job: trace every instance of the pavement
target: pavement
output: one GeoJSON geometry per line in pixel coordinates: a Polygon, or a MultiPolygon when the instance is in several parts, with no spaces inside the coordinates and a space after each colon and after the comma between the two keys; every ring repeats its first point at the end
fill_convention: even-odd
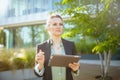
{"type": "MultiPolygon", "coordinates": [[[[81,65],[80,69],[80,73],[79,76],[75,77],[75,79],[73,80],[96,80],[96,78],[94,77],[101,75],[100,61],[98,60],[80,60],[80,65],[81,65]]],[[[112,60],[110,64],[108,75],[109,76],[111,76],[113,80],[120,80],[120,59],[119,61],[117,60],[112,60]]]]}
{"type": "MultiPolygon", "coordinates": [[[[99,75],[101,75],[100,60],[91,60],[81,59],[80,62],[80,72],[79,76],[75,77],[74,80],[96,80],[96,79],[95,77],[99,75]]],[[[38,77],[34,74],[33,69],[26,69],[24,70],[17,70],[16,72],[8,71],[0,72],[0,80],[42,80],[42,78],[38,77]]],[[[110,65],[108,75],[112,77],[113,80],[120,80],[120,60],[112,60],[110,65]]]]}

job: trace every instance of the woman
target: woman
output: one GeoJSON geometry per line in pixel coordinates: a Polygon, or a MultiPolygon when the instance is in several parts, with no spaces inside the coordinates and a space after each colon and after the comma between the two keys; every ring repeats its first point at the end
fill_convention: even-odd
{"type": "Polygon", "coordinates": [[[37,50],[36,54],[37,53],[35,58],[36,60],[35,70],[35,74],[38,76],[42,76],[43,78],[43,80],[73,80],[73,78],[72,74],[75,75],[73,74],[78,74],[80,65],[79,63],[69,63],[69,67],[52,67],[48,66],[48,62],[50,57],[50,55],[54,54],[65,55],[75,55],[76,53],[75,46],[73,42],[65,40],[66,39],[61,38],[61,36],[63,32],[63,21],[62,17],[56,14],[52,14],[47,21],[46,29],[48,32],[50,36],[50,39],[38,45],[37,44],[37,48],[36,52],[37,50]]]}

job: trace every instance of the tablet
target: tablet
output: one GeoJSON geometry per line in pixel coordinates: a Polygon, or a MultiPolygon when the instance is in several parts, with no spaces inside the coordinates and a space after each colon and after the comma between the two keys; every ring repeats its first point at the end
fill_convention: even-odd
{"type": "Polygon", "coordinates": [[[55,66],[62,67],[66,67],[70,64],[68,63],[78,62],[80,60],[80,56],[74,55],[51,55],[48,65],[49,66],[55,66]]]}

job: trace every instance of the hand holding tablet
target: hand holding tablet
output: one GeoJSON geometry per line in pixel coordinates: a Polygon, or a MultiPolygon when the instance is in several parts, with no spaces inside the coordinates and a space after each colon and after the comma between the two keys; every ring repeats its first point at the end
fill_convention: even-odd
{"type": "Polygon", "coordinates": [[[64,67],[68,67],[69,66],[69,62],[70,63],[78,62],[80,60],[80,56],[74,55],[51,55],[48,65],[49,66],[55,66],[64,67]]]}

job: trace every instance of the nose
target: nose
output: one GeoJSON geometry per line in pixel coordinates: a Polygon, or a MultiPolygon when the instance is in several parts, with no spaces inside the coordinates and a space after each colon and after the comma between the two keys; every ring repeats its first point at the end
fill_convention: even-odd
{"type": "Polygon", "coordinates": [[[60,25],[58,23],[57,28],[60,28],[60,25]]]}
{"type": "Polygon", "coordinates": [[[57,26],[57,28],[61,28],[63,25],[60,23],[58,23],[57,26]]]}

